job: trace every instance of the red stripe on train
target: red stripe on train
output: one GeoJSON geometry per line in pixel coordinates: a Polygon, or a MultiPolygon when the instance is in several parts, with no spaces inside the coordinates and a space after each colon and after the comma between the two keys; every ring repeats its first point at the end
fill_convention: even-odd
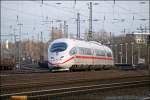
{"type": "Polygon", "coordinates": [[[99,57],[87,56],[76,56],[76,58],[91,59],[95,59],[108,60],[112,60],[112,57],[99,57]]]}
{"type": "Polygon", "coordinates": [[[54,65],[63,64],[75,58],[88,59],[95,59],[108,60],[113,60],[112,57],[100,57],[86,56],[74,56],[70,58],[63,62],[59,63],[54,63],[48,62],[49,64],[54,65]]]}
{"type": "Polygon", "coordinates": [[[63,64],[75,58],[73,57],[70,58],[63,62],[59,63],[54,63],[48,62],[49,64],[54,65],[63,64]]]}

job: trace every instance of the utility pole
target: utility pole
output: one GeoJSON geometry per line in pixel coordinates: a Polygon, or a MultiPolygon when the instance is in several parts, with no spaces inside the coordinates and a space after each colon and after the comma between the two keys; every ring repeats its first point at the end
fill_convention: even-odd
{"type": "Polygon", "coordinates": [[[126,33],[126,29],[124,27],[123,33],[125,34],[126,33]]]}
{"type": "Polygon", "coordinates": [[[14,35],[14,54],[15,62],[17,60],[16,53],[17,46],[16,45],[16,28],[13,29],[14,33],[13,31],[14,35]]]}
{"type": "Polygon", "coordinates": [[[128,60],[127,48],[128,43],[125,43],[126,49],[126,65],[128,60]]]}
{"type": "Polygon", "coordinates": [[[41,35],[40,39],[41,37],[40,49],[40,61],[43,61],[43,46],[42,48],[43,40],[43,33],[41,31],[41,35]]]}
{"type": "Polygon", "coordinates": [[[80,13],[77,13],[77,39],[81,38],[80,37],[80,13]]]}
{"type": "Polygon", "coordinates": [[[52,26],[51,29],[52,27],[51,36],[51,40],[54,40],[54,30],[53,23],[53,19],[51,22],[52,26]]]}
{"type": "Polygon", "coordinates": [[[140,49],[140,44],[138,44],[138,63],[140,59],[140,55],[141,49],[140,51],[141,47],[140,49]]]}
{"type": "Polygon", "coordinates": [[[24,25],[20,23],[18,24],[19,28],[19,51],[18,49],[19,56],[19,68],[21,68],[21,58],[22,54],[20,53],[22,53],[21,44],[21,26],[24,25]]]}
{"type": "Polygon", "coordinates": [[[122,60],[123,56],[122,58],[123,54],[122,45],[124,44],[120,44],[121,48],[120,57],[121,63],[122,65],[122,62],[123,58],[122,60]]]}
{"type": "Polygon", "coordinates": [[[68,25],[66,25],[66,38],[68,38],[68,25]]]}
{"type": "Polygon", "coordinates": [[[88,40],[92,40],[92,2],[90,2],[89,11],[89,29],[88,36],[88,40]]]}
{"type": "Polygon", "coordinates": [[[147,44],[148,54],[147,61],[148,59],[147,63],[148,61],[148,68],[150,73],[150,34],[149,34],[147,40],[147,44]]]}
{"type": "Polygon", "coordinates": [[[66,21],[64,21],[64,35],[66,38],[66,21]]]}
{"type": "Polygon", "coordinates": [[[133,63],[134,58],[133,57],[134,57],[133,52],[133,47],[134,43],[132,41],[131,45],[132,45],[132,66],[134,62],[133,63]]]}
{"type": "Polygon", "coordinates": [[[28,37],[27,42],[28,40],[27,44],[28,42],[27,49],[28,47],[27,51],[28,49],[27,54],[27,58],[30,54],[30,48],[29,41],[30,43],[29,34],[28,32],[28,37]]]}
{"type": "Polygon", "coordinates": [[[59,31],[62,35],[62,24],[60,22],[59,27],[59,31]]]}
{"type": "Polygon", "coordinates": [[[32,40],[30,46],[31,56],[30,54],[30,59],[31,61],[34,55],[33,51],[34,43],[34,36],[32,34],[32,40]]]}
{"type": "Polygon", "coordinates": [[[110,39],[110,43],[111,45],[113,41],[112,40],[112,33],[110,31],[110,37],[109,41],[110,39]]]}
{"type": "Polygon", "coordinates": [[[64,21],[64,34],[66,39],[68,36],[67,31],[66,28],[67,30],[66,25],[67,27],[66,23],[68,22],[64,21]]]}
{"type": "MultiPolygon", "coordinates": [[[[12,25],[9,26],[10,30],[9,34],[11,35],[11,41],[13,41],[13,36],[12,29],[12,25]]],[[[11,53],[12,53],[12,52],[11,51],[11,53]]]]}
{"type": "Polygon", "coordinates": [[[115,52],[116,50],[115,54],[115,58],[116,62],[114,63],[118,63],[118,47],[116,43],[115,46],[116,49],[115,52]]]}

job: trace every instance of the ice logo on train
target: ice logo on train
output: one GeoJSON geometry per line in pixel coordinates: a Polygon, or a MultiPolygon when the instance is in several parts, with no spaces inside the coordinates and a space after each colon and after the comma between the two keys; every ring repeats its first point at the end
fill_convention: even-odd
{"type": "Polygon", "coordinates": [[[87,41],[72,39],[60,38],[62,39],[57,39],[55,40],[49,45],[48,50],[48,65],[49,69],[55,71],[55,70],[64,71],[71,71],[75,70],[88,69],[88,70],[93,69],[102,69],[111,68],[114,64],[114,60],[112,50],[108,47],[97,42],[93,41],[87,41]]]}

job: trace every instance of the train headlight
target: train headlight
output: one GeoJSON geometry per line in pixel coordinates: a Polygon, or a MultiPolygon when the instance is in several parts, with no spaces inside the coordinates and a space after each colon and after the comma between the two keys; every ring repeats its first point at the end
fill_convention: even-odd
{"type": "Polygon", "coordinates": [[[61,58],[65,57],[63,56],[59,57],[61,58]]]}

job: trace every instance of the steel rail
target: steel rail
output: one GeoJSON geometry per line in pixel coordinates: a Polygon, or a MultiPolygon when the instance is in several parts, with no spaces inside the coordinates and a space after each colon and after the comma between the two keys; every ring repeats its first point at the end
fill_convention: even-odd
{"type": "Polygon", "coordinates": [[[52,89],[44,90],[34,91],[24,92],[16,93],[6,94],[0,95],[0,98],[8,99],[12,96],[24,95],[29,96],[27,97],[32,99],[39,98],[40,98],[52,96],[62,95],[74,93],[79,93],[92,91],[96,90],[100,90],[113,89],[126,87],[135,86],[144,85],[148,85],[150,81],[150,80],[141,80],[143,81],[138,81],[126,82],[114,83],[108,84],[104,84],[92,85],[86,86],[70,87],[66,88],[52,89]]]}

